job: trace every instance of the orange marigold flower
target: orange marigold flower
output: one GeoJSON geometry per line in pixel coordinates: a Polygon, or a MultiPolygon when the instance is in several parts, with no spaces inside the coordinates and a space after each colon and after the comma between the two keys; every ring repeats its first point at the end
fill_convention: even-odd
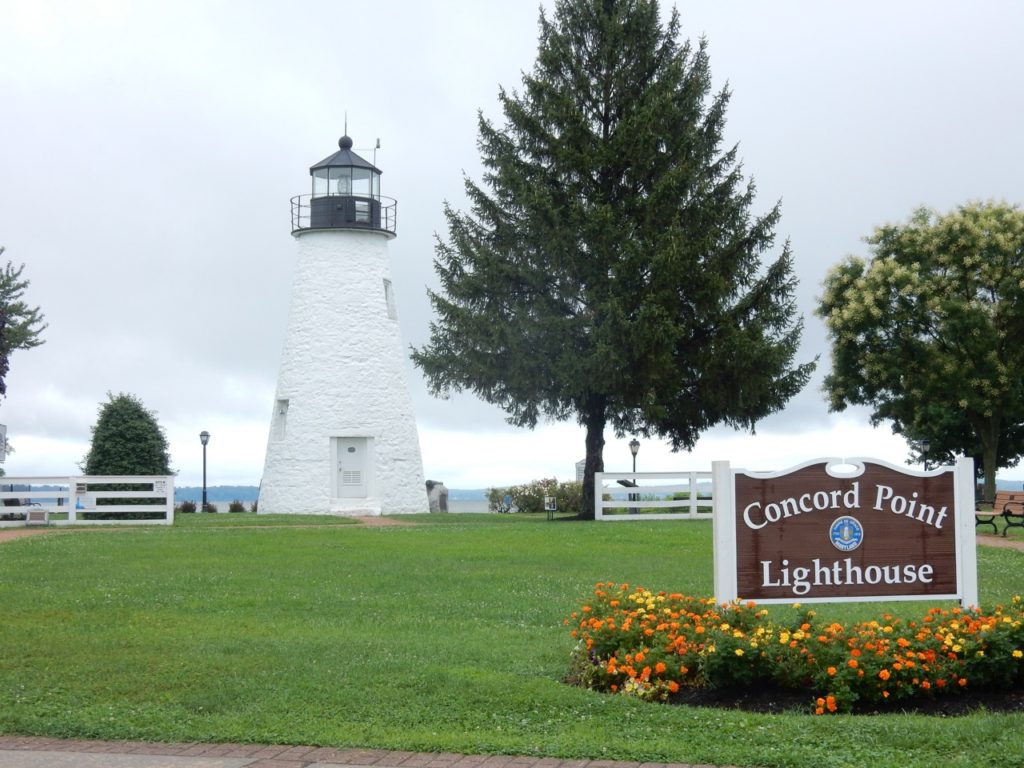
{"type": "Polygon", "coordinates": [[[888,669],[883,669],[877,674],[881,680],[886,681],[890,678],[891,674],[888,669]]]}
{"type": "Polygon", "coordinates": [[[817,706],[815,709],[814,714],[817,715],[822,715],[824,714],[824,710],[821,706],[817,706]]]}
{"type": "Polygon", "coordinates": [[[672,693],[678,692],[680,687],[678,683],[674,681],[668,681],[667,686],[668,690],[672,693]]]}
{"type": "Polygon", "coordinates": [[[923,680],[921,683],[921,688],[925,690],[927,690],[931,688],[931,683],[927,680],[923,680]]]}
{"type": "Polygon", "coordinates": [[[835,712],[837,709],[837,705],[835,697],[831,695],[826,697],[826,707],[829,712],[835,712]]]}
{"type": "Polygon", "coordinates": [[[823,707],[825,704],[825,699],[821,697],[820,697],[816,699],[816,705],[819,707],[823,707]]]}
{"type": "Polygon", "coordinates": [[[858,663],[856,659],[851,659],[847,661],[847,666],[852,669],[856,669],[858,667],[858,663]]]}
{"type": "Polygon", "coordinates": [[[655,671],[657,674],[661,674],[665,672],[667,668],[663,662],[658,662],[655,666],[655,671]]]}
{"type": "Polygon", "coordinates": [[[829,676],[833,676],[837,673],[837,669],[833,666],[829,666],[827,669],[827,673],[829,676]]]}
{"type": "Polygon", "coordinates": [[[584,605],[581,610],[585,613],[589,612],[593,609],[588,605],[584,605]]]}

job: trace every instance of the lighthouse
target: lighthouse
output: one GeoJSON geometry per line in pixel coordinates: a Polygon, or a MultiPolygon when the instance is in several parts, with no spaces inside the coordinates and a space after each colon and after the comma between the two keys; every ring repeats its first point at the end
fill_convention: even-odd
{"type": "Polygon", "coordinates": [[[388,242],[396,236],[396,200],[380,195],[381,170],[354,152],[351,137],[341,137],[338,151],[310,168],[312,192],[292,198],[292,233],[297,247],[289,316],[270,426],[257,512],[262,513],[372,515],[427,512],[428,504],[417,431],[406,377],[395,297],[389,270],[388,242]]]}

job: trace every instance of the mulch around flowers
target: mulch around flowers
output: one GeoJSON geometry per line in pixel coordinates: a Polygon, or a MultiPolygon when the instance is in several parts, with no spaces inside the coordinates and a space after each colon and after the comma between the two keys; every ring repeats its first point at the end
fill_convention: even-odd
{"type": "MultiPolygon", "coordinates": [[[[682,689],[670,697],[670,704],[740,710],[758,713],[811,713],[813,697],[807,692],[767,686],[720,690],[682,689]]],[[[890,714],[904,712],[944,717],[967,715],[977,711],[1000,712],[1024,712],[1024,690],[981,692],[964,691],[946,696],[937,696],[913,702],[898,702],[882,706],[877,704],[854,709],[852,714],[890,714]]]]}

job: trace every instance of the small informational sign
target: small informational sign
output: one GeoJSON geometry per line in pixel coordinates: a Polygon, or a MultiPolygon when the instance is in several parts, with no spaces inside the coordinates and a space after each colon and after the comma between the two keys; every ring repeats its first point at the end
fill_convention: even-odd
{"type": "Polygon", "coordinates": [[[153,485],[153,490],[155,493],[166,494],[167,490],[167,480],[154,480],[153,485]]]}
{"type": "Polygon", "coordinates": [[[977,603],[973,527],[959,522],[974,509],[963,510],[963,485],[973,481],[973,462],[925,473],[904,470],[882,462],[857,459],[846,463],[822,458],[778,474],[730,470],[731,486],[721,494],[716,474],[716,597],[769,603],[866,600],[959,599],[977,603]],[[969,538],[971,554],[964,558],[969,538]]]}

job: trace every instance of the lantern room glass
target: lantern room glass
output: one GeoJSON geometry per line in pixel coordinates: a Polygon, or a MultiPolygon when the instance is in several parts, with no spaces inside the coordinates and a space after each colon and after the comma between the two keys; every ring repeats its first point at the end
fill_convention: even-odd
{"type": "Polygon", "coordinates": [[[315,198],[329,195],[328,172],[328,168],[318,168],[313,173],[313,183],[312,194],[315,198]]]}
{"type": "Polygon", "coordinates": [[[366,168],[346,166],[319,168],[312,172],[312,197],[335,196],[345,196],[368,197],[379,199],[380,195],[380,174],[366,168]]]}

